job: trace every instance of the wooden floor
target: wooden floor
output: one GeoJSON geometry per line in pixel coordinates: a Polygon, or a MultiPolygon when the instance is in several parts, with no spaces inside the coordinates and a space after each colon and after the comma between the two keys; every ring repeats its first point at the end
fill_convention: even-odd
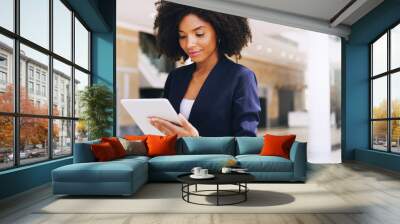
{"type": "Polygon", "coordinates": [[[209,223],[213,224],[226,223],[233,224],[244,223],[248,224],[259,223],[302,223],[306,224],[321,223],[359,223],[400,224],[400,174],[391,172],[357,163],[345,163],[347,164],[324,165],[310,165],[309,172],[308,182],[316,183],[324,187],[350,203],[352,201],[363,202],[368,205],[363,208],[361,213],[353,214],[235,214],[122,214],[34,214],[35,209],[48,203],[54,199],[51,193],[50,186],[46,185],[0,202],[0,223],[5,223],[9,224],[14,223],[42,224],[59,223],[82,223],[127,224],[131,223],[144,224],[155,224],[159,223],[166,224],[192,223],[205,224],[209,223]]]}

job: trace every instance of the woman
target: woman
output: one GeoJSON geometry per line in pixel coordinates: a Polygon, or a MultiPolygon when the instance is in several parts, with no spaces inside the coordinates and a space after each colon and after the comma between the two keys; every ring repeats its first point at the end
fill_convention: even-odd
{"type": "Polygon", "coordinates": [[[156,117],[149,118],[152,125],[167,135],[190,136],[256,136],[260,108],[255,74],[247,68],[231,61],[224,55],[240,57],[240,51],[251,39],[251,31],[245,18],[210,11],[163,1],[156,2],[158,13],[155,20],[154,27],[158,46],[161,53],[175,60],[190,58],[194,63],[179,68],[171,72],[167,79],[164,90],[164,97],[168,99],[178,114],[181,122],[180,126],[156,117]]]}

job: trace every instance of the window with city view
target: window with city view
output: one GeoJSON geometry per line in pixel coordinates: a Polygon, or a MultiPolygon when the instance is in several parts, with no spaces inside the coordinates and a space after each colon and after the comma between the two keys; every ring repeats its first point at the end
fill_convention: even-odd
{"type": "Polygon", "coordinates": [[[87,27],[63,0],[0,0],[0,19],[0,170],[8,169],[20,166],[72,155],[74,142],[87,139],[85,123],[80,121],[79,104],[80,92],[90,84],[90,33],[87,27]]]}
{"type": "Polygon", "coordinates": [[[390,29],[382,35],[370,45],[371,57],[371,122],[371,141],[372,149],[396,153],[400,153],[400,74],[400,24],[390,29]]]}

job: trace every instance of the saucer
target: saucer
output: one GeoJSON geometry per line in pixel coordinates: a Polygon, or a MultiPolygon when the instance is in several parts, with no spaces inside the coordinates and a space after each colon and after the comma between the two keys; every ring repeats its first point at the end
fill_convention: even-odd
{"type": "Polygon", "coordinates": [[[210,179],[215,177],[215,176],[211,174],[203,175],[196,175],[192,174],[191,176],[190,174],[190,178],[197,179],[210,179]]]}
{"type": "Polygon", "coordinates": [[[250,173],[246,170],[234,170],[231,172],[243,174],[247,174],[250,173]]]}

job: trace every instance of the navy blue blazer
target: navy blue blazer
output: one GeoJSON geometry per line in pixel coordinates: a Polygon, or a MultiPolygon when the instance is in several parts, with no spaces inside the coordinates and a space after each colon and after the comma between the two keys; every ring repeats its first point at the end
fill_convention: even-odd
{"type": "MultiPolygon", "coordinates": [[[[211,71],[200,90],[193,104],[188,120],[199,132],[199,136],[256,136],[257,127],[259,122],[259,114],[260,108],[256,76],[251,70],[239,64],[235,63],[224,56],[218,60],[218,62],[211,71]]],[[[167,78],[164,90],[164,98],[168,99],[178,114],[180,109],[180,104],[185,94],[191,80],[196,64],[192,64],[178,68],[171,72],[167,78]]]]}

